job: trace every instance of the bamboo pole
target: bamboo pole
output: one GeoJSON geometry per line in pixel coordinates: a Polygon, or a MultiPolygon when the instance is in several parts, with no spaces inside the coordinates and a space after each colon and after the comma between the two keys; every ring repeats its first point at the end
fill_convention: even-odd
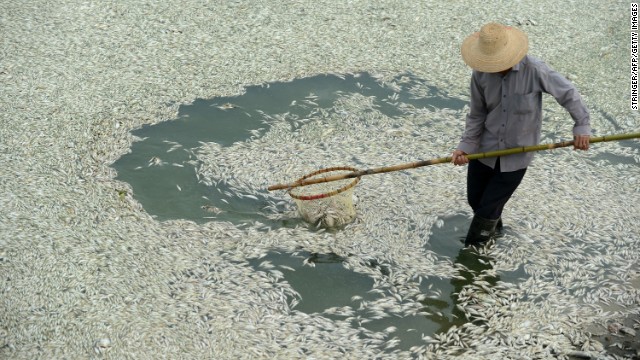
{"type": "MultiPolygon", "coordinates": [[[[269,191],[284,189],[289,189],[295,187],[359,177],[367,175],[391,172],[432,165],[451,162],[452,157],[443,157],[434,159],[418,161],[390,166],[357,171],[345,174],[303,180],[288,184],[278,184],[268,187],[269,191]]],[[[470,160],[510,155],[521,153],[548,150],[570,146],[574,145],[574,141],[565,141],[561,142],[535,145],[480,153],[470,154],[465,156],[470,160]]],[[[640,132],[635,133],[619,134],[590,138],[590,143],[606,142],[640,138],[640,132]]]]}

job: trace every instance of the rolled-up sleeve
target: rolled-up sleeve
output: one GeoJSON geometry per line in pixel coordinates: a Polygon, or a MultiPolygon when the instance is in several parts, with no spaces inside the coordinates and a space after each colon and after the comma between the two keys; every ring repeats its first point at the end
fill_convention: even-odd
{"type": "Polygon", "coordinates": [[[573,135],[591,135],[590,119],[590,115],[576,87],[566,78],[557,72],[549,68],[546,64],[542,64],[539,69],[540,73],[540,80],[542,89],[554,97],[558,103],[568,111],[574,121],[573,135]]]}
{"type": "Polygon", "coordinates": [[[459,144],[457,149],[461,150],[468,154],[477,152],[480,144],[480,140],[484,127],[487,114],[487,108],[483,93],[478,83],[477,76],[475,70],[471,78],[470,91],[470,109],[466,119],[465,131],[459,144]]]}

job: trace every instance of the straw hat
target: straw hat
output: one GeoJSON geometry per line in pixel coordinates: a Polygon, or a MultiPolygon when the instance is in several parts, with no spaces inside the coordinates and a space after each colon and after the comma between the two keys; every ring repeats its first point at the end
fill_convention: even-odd
{"type": "Polygon", "coordinates": [[[483,26],[480,31],[472,34],[463,41],[461,48],[462,57],[466,64],[477,71],[492,73],[503,71],[512,67],[522,60],[528,50],[528,39],[526,34],[515,28],[495,23],[490,23],[483,26]]]}

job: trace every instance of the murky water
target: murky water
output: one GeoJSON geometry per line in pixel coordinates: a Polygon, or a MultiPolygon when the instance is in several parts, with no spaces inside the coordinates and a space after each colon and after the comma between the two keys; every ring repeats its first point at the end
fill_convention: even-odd
{"type": "MultiPolygon", "coordinates": [[[[483,272],[491,270],[490,258],[478,254],[477,250],[461,247],[469,220],[463,214],[444,219],[444,225],[434,230],[426,247],[450,259],[453,263],[463,265],[467,270],[459,272],[462,278],[452,279],[433,276],[424,278],[419,285],[422,294],[427,295],[420,301],[423,306],[424,315],[407,316],[391,316],[373,319],[368,303],[393,295],[389,292],[374,291],[374,282],[368,275],[349,270],[345,264],[347,259],[334,254],[313,254],[306,252],[287,253],[274,251],[261,258],[249,259],[249,264],[257,271],[269,271],[274,269],[283,273],[283,280],[300,296],[289,299],[293,310],[327,317],[337,321],[348,321],[354,328],[361,329],[363,338],[372,333],[380,333],[390,328],[394,329],[389,338],[396,338],[399,342],[396,348],[404,350],[423,344],[422,336],[445,332],[453,326],[460,326],[468,321],[463,312],[458,309],[457,294],[483,272]]],[[[499,280],[517,283],[527,277],[522,266],[518,271],[501,273],[500,276],[486,276],[482,279],[495,285],[499,280]]],[[[390,265],[380,264],[370,259],[365,265],[375,269],[383,275],[388,275],[390,265]]]]}

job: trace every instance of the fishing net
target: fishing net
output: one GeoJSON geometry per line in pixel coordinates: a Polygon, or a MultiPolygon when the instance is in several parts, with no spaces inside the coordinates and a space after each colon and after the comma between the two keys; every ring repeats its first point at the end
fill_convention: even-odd
{"type": "MultiPolygon", "coordinates": [[[[353,193],[355,185],[359,182],[360,177],[328,182],[322,182],[314,184],[291,188],[288,193],[294,200],[298,208],[298,211],[303,219],[310,223],[329,228],[341,226],[347,224],[355,219],[356,211],[353,202],[353,193]]],[[[297,180],[296,182],[307,180],[314,180],[319,178],[347,174],[358,170],[351,167],[333,167],[319,170],[308,174],[297,180]]]]}
{"type": "MultiPolygon", "coordinates": [[[[391,166],[369,169],[360,171],[351,167],[335,167],[319,170],[306,175],[291,184],[277,184],[269,187],[268,191],[283,189],[289,189],[289,193],[296,202],[300,214],[306,221],[327,227],[335,227],[349,223],[355,218],[356,212],[353,203],[353,189],[363,175],[377,174],[408,169],[437,164],[451,163],[452,157],[444,157],[435,159],[418,161],[391,166]]],[[[576,145],[576,140],[499,150],[465,155],[469,160],[496,157],[566,147],[576,145]]],[[[629,133],[589,138],[587,144],[591,143],[640,138],[640,133],[629,133]]]]}

